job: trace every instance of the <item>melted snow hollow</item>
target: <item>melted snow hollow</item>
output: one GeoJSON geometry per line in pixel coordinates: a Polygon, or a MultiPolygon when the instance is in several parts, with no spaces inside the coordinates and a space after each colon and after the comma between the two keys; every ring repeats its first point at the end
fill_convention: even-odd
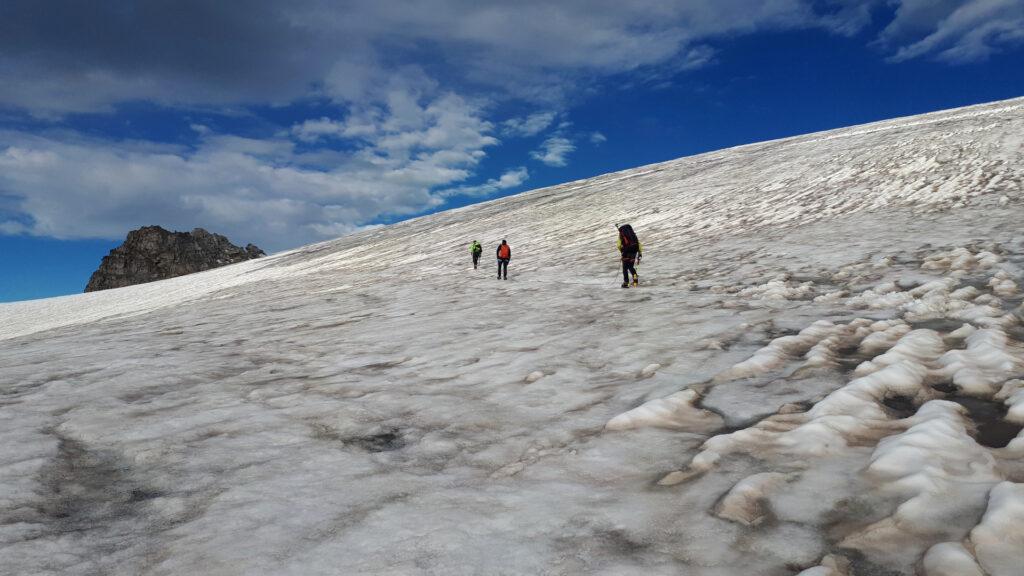
{"type": "Polygon", "coordinates": [[[364,574],[1019,575],[1024,561],[1024,314],[1024,243],[1017,234],[1024,210],[1024,100],[1014,100],[736,148],[592,178],[438,214],[249,262],[153,284],[0,306],[0,574],[364,574]],[[645,244],[640,289],[621,290],[613,223],[630,221],[645,244]],[[509,281],[496,281],[490,252],[502,237],[514,246],[509,281]],[[469,266],[468,242],[477,238],[486,246],[481,270],[469,266]]]}

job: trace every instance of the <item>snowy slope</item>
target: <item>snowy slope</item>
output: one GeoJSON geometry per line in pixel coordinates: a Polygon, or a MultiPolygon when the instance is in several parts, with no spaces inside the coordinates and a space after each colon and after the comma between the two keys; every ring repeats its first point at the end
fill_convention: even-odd
{"type": "Polygon", "coordinates": [[[146,285],[0,307],[0,574],[841,574],[1014,574],[1024,560],[1024,434],[1024,331],[1018,311],[1024,247],[1017,233],[1024,207],[1024,98],[725,150],[561,185],[419,219],[213,271],[146,285]],[[631,221],[645,245],[641,290],[620,290],[613,223],[631,221]],[[508,283],[494,280],[489,250],[506,237],[515,250],[508,283]],[[473,238],[485,243],[484,269],[471,271],[466,247],[473,238]]]}

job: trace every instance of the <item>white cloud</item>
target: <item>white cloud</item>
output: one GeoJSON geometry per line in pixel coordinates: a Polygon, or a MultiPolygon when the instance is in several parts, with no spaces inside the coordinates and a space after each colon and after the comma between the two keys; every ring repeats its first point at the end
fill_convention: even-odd
{"type": "Polygon", "coordinates": [[[344,123],[338,122],[325,117],[316,119],[307,120],[300,124],[293,126],[292,133],[300,140],[306,142],[314,142],[323,138],[340,138],[346,136],[346,127],[344,123]]]}
{"type": "Polygon", "coordinates": [[[524,118],[512,118],[502,123],[502,133],[509,136],[522,137],[530,137],[538,134],[551,126],[557,115],[555,112],[539,112],[530,115],[524,118]]]}
{"type": "Polygon", "coordinates": [[[571,140],[561,136],[553,136],[542,143],[540,149],[535,151],[531,152],[531,157],[547,165],[557,167],[561,167],[567,165],[567,156],[577,148],[571,140]]]}
{"type": "Polygon", "coordinates": [[[595,145],[599,145],[607,141],[607,137],[599,131],[595,131],[590,134],[589,139],[591,143],[595,145]]]}
{"type": "Polygon", "coordinates": [[[29,228],[24,224],[20,222],[12,220],[8,220],[6,221],[0,221],[0,234],[11,235],[17,235],[26,234],[29,232],[29,228]]]}
{"type": "Polygon", "coordinates": [[[659,0],[563,0],[559,2],[486,0],[444,0],[336,3],[325,0],[296,0],[283,4],[274,0],[253,0],[240,7],[228,2],[148,3],[145,10],[124,10],[112,3],[82,3],[75,0],[6,0],[9,7],[0,23],[0,75],[5,81],[0,104],[28,110],[40,115],[111,110],[117,103],[144,100],[175,106],[219,106],[286,103],[311,96],[328,96],[340,102],[368,102],[376,87],[409,65],[425,64],[442,72],[448,86],[466,92],[467,82],[538,101],[556,102],[596,78],[657,67],[680,69],[707,64],[711,52],[706,41],[763,30],[816,27],[847,35],[863,28],[871,12],[856,0],[690,0],[682,3],[659,0]],[[421,61],[410,62],[411,52],[421,61]]]}
{"type": "Polygon", "coordinates": [[[520,167],[506,171],[498,178],[489,180],[483,184],[470,186],[462,186],[443,191],[439,194],[445,197],[458,196],[473,196],[477,197],[490,195],[500,191],[506,190],[518,187],[527,181],[529,177],[529,173],[526,167],[520,167]]]}
{"type": "MultiPolygon", "coordinates": [[[[345,153],[320,150],[309,154],[296,151],[295,143],[286,136],[258,140],[228,135],[205,134],[195,149],[149,143],[101,140],[67,132],[33,135],[17,131],[0,132],[0,188],[7,197],[6,210],[15,212],[17,219],[3,222],[2,233],[26,233],[63,238],[120,238],[129,229],[152,222],[180,230],[202,226],[226,235],[238,242],[254,242],[271,251],[352,231],[381,216],[413,214],[442,204],[442,191],[470,178],[489,147],[496,145],[493,125],[483,119],[480,107],[452,93],[423,96],[395,90],[384,105],[362,109],[341,121],[327,119],[316,124],[360,132],[359,149],[345,153]],[[27,226],[16,225],[22,218],[30,222],[27,226]]],[[[528,176],[525,171],[514,170],[487,184],[496,190],[518,185],[528,176]]],[[[304,123],[293,129],[295,139],[321,134],[304,123]]]]}
{"type": "Polygon", "coordinates": [[[312,96],[357,103],[371,102],[380,86],[396,76],[417,76],[416,66],[427,66],[445,77],[448,87],[468,94],[468,85],[539,102],[566,104],[568,96],[610,75],[631,74],[668,78],[682,71],[710,64],[716,51],[709,45],[732,36],[767,30],[817,28],[852,36],[870,23],[873,9],[886,2],[897,6],[897,14],[879,39],[898,60],[929,54],[950,61],[977,59],[1020,41],[1021,0],[690,0],[681,3],[658,0],[563,0],[559,2],[486,0],[444,0],[337,3],[321,0],[250,0],[242,9],[231,3],[147,3],[147,9],[126,11],[111,3],[82,3],[75,0],[7,0],[5,18],[0,19],[0,105],[49,117],[71,112],[111,111],[118,103],[144,100],[172,106],[229,106],[288,103],[312,96]]]}
{"type": "Polygon", "coordinates": [[[717,51],[710,46],[704,45],[699,45],[688,49],[675,60],[672,67],[668,69],[669,73],[696,69],[704,67],[714,62],[717,51]]]}
{"type": "Polygon", "coordinates": [[[1019,0],[899,0],[895,17],[880,35],[879,44],[894,52],[889,59],[897,62],[928,56],[951,63],[959,64],[983,60],[1007,48],[1024,43],[1024,3],[1019,0]]]}

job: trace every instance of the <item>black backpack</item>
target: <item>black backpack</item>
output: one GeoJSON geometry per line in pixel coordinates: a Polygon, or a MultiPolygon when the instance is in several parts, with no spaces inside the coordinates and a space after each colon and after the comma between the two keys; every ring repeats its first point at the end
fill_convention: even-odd
{"type": "Polygon", "coordinates": [[[635,233],[630,224],[625,224],[619,227],[620,238],[623,253],[635,253],[639,251],[639,242],[635,233]]]}

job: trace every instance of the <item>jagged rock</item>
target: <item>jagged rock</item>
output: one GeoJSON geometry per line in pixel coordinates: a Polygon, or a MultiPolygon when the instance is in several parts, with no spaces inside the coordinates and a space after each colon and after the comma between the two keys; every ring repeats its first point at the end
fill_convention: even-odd
{"type": "Polygon", "coordinates": [[[244,249],[231,244],[226,237],[197,228],[190,232],[171,232],[159,226],[146,226],[128,233],[125,242],[104,257],[99,267],[92,275],[84,292],[95,291],[150,282],[197,272],[263,256],[264,252],[253,244],[247,244],[244,249]]]}

